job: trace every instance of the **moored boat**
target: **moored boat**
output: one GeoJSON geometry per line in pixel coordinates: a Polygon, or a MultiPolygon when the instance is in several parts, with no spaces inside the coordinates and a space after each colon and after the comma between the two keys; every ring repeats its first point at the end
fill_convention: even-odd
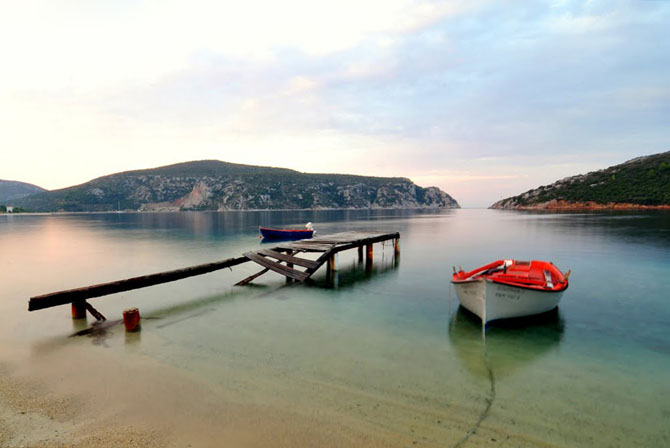
{"type": "Polygon", "coordinates": [[[563,274],[553,263],[539,260],[521,261],[511,260],[498,260],[470,271],[455,270],[452,279],[458,300],[463,307],[481,318],[483,324],[497,319],[527,316],[548,311],[557,306],[563,293],[568,288],[568,279],[570,272],[563,274]]]}
{"type": "Polygon", "coordinates": [[[312,227],[312,223],[308,222],[305,227],[305,229],[281,229],[261,227],[259,229],[261,235],[264,239],[273,240],[296,240],[312,238],[315,233],[312,227]]]}

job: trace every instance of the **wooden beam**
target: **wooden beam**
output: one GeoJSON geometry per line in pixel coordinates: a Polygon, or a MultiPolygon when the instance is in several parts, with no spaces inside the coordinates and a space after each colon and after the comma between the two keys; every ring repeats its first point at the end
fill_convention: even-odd
{"type": "Polygon", "coordinates": [[[246,252],[244,256],[257,263],[264,267],[268,268],[282,275],[292,278],[296,280],[303,281],[307,279],[310,274],[293,269],[274,261],[272,261],[254,252],[246,252]]]}
{"type": "Polygon", "coordinates": [[[277,247],[281,249],[294,250],[301,250],[307,252],[326,252],[330,250],[334,247],[334,244],[324,244],[316,242],[314,243],[308,241],[310,240],[302,240],[298,242],[281,244],[277,247]]]}
{"type": "Polygon", "coordinates": [[[269,256],[288,263],[297,265],[302,266],[308,268],[317,268],[321,265],[315,261],[297,257],[291,255],[283,254],[272,250],[263,249],[256,251],[256,252],[262,255],[269,256]]]}
{"type": "Polygon", "coordinates": [[[246,257],[236,257],[217,262],[209,263],[176,270],[158,273],[122,280],[62,291],[37,296],[30,298],[28,310],[33,311],[87,299],[155,285],[174,281],[211,272],[244,263],[250,260],[246,257]]]}
{"type": "Polygon", "coordinates": [[[240,281],[233,286],[244,286],[269,271],[269,268],[264,268],[264,269],[240,281]]]}
{"type": "Polygon", "coordinates": [[[399,232],[384,234],[371,237],[367,238],[363,238],[343,244],[336,246],[333,250],[336,252],[340,252],[346,250],[352,249],[360,246],[367,245],[373,245],[371,244],[394,239],[400,237],[399,232]]]}
{"type": "Polygon", "coordinates": [[[97,310],[89,303],[85,301],[86,306],[86,310],[87,310],[94,316],[97,321],[103,321],[107,320],[105,316],[103,315],[97,310]]]}

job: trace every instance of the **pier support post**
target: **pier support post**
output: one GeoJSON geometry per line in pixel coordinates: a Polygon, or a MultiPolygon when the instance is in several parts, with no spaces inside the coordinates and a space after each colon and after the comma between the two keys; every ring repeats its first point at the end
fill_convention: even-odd
{"type": "Polygon", "coordinates": [[[395,255],[399,255],[400,251],[399,242],[399,238],[395,238],[394,241],[394,253],[395,255]]]}
{"type": "Polygon", "coordinates": [[[365,269],[368,274],[372,272],[373,260],[373,245],[369,243],[366,247],[365,269]]]}
{"type": "Polygon", "coordinates": [[[86,312],[87,308],[86,305],[87,305],[85,300],[78,301],[73,301],[71,304],[71,311],[72,319],[82,319],[86,318],[86,312]]]}
{"type": "Polygon", "coordinates": [[[366,244],[366,262],[371,262],[373,259],[373,246],[372,244],[368,244],[367,246],[366,244]]]}
{"type": "Polygon", "coordinates": [[[327,272],[330,273],[334,272],[338,270],[337,263],[337,254],[333,254],[328,260],[327,268],[327,272]]]}
{"type": "Polygon", "coordinates": [[[363,260],[363,246],[359,246],[357,249],[358,253],[358,262],[362,262],[363,260]]]}
{"type": "MultiPolygon", "coordinates": [[[[286,283],[292,283],[294,280],[290,277],[287,276],[286,279],[286,283]]],[[[293,268],[294,266],[294,264],[292,263],[288,263],[287,261],[287,264],[286,264],[288,268],[293,268]]]]}

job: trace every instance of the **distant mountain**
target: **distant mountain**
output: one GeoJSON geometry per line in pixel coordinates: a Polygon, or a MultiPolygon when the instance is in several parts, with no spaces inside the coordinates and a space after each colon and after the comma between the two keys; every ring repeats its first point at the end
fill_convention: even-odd
{"type": "Polygon", "coordinates": [[[309,174],[286,169],[235,164],[212,160],[183,163],[152,169],[124,172],[98,178],[77,186],[42,193],[25,198],[16,204],[27,210],[47,212],[60,211],[100,211],[129,210],[152,211],[206,210],[279,209],[378,208],[459,208],[458,203],[446,193],[435,187],[421,188],[405,178],[388,178],[333,174],[309,174]]]}
{"type": "Polygon", "coordinates": [[[566,178],[549,185],[530,190],[520,195],[504,199],[493,204],[490,208],[499,209],[596,209],[619,208],[670,208],[670,151],[658,154],[636,158],[621,164],[597,171],[566,178]]]}
{"type": "Polygon", "coordinates": [[[17,181],[1,180],[0,178],[0,204],[7,205],[13,205],[13,202],[21,198],[37,193],[47,191],[43,188],[27,183],[17,181]]]}

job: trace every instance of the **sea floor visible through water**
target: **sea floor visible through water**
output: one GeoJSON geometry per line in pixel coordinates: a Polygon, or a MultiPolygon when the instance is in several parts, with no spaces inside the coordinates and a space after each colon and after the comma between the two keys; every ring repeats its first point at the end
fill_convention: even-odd
{"type": "Polygon", "coordinates": [[[143,213],[0,216],[0,266],[3,286],[0,295],[0,446],[246,446],[427,446],[538,446],[542,447],[631,446],[670,446],[670,339],[670,306],[666,298],[670,283],[670,213],[666,211],[567,213],[508,212],[488,210],[397,211],[348,211],[143,213]],[[28,313],[29,296],[225,259],[259,247],[258,225],[297,226],[312,221],[319,235],[351,230],[401,232],[400,255],[395,256],[392,245],[376,245],[371,272],[358,262],[355,251],[339,254],[337,276],[327,280],[324,267],[312,285],[285,282],[283,277],[269,272],[244,288],[232,285],[261,268],[251,263],[181,281],[89,300],[111,324],[84,336],[71,336],[93,324],[93,319],[73,321],[66,306],[28,313]],[[571,282],[557,310],[533,319],[490,323],[484,331],[476,318],[459,307],[449,281],[453,267],[473,268],[499,258],[552,260],[563,271],[572,270],[571,282]],[[128,334],[118,321],[124,308],[138,306],[142,315],[142,331],[128,334]]]}

